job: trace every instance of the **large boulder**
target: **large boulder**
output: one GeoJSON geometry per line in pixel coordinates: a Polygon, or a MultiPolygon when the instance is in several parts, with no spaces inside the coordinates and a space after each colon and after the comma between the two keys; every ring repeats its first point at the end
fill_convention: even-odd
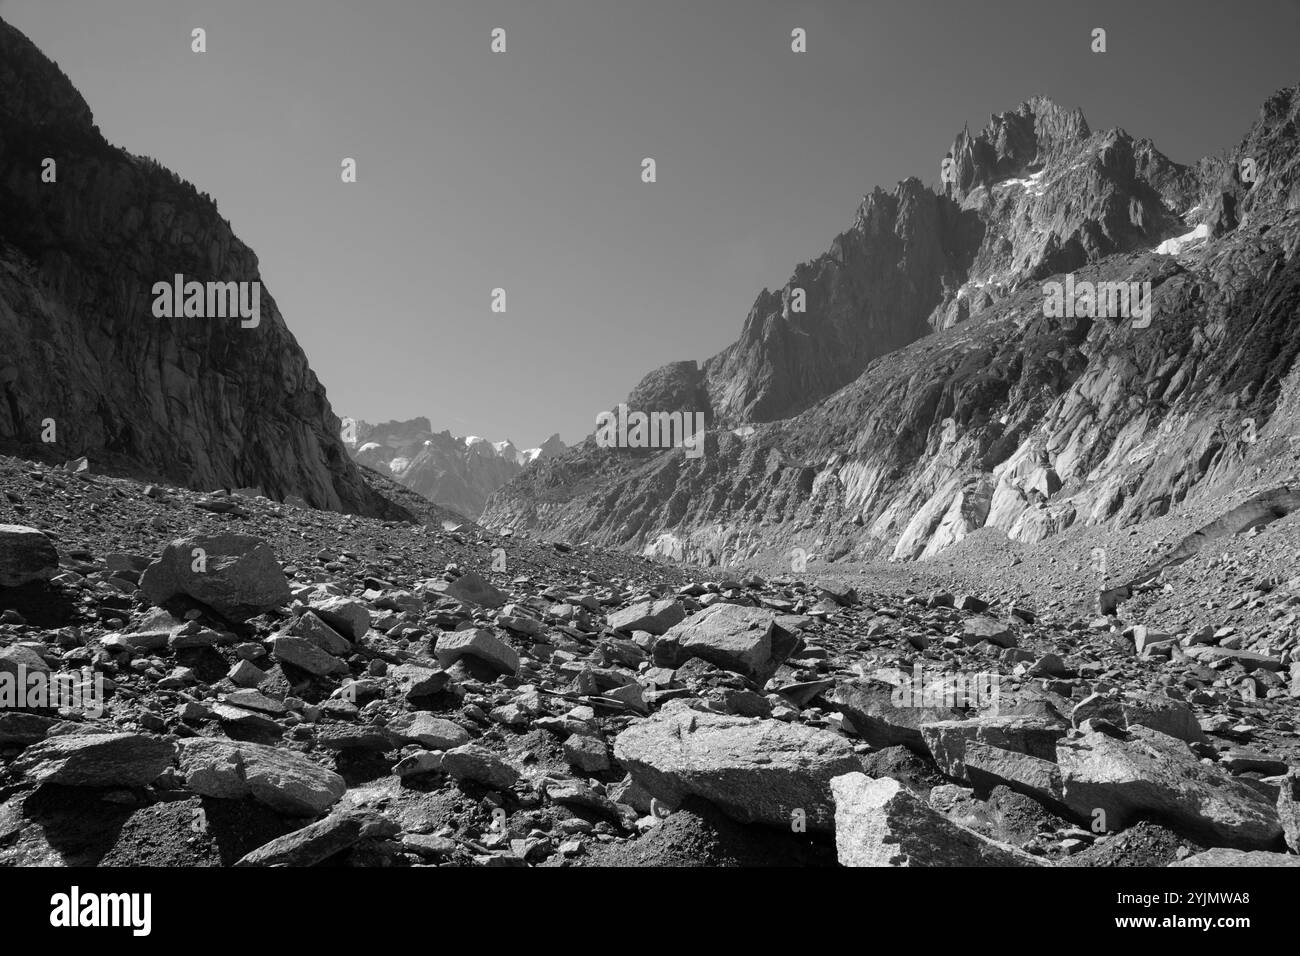
{"type": "Polygon", "coordinates": [[[440,590],[445,595],[465,603],[470,603],[491,608],[499,608],[507,602],[508,596],[474,571],[467,571],[440,590]]]}
{"type": "Polygon", "coordinates": [[[741,823],[761,823],[788,828],[800,810],[809,830],[830,831],[834,819],[829,784],[831,777],[861,769],[860,763],[847,740],[831,732],[775,720],[738,717],[676,707],[666,709],[625,729],[615,741],[615,757],[639,785],[672,809],[689,796],[701,796],[741,823]]]}
{"type": "Polygon", "coordinates": [[[1065,727],[1051,720],[1039,717],[1013,715],[1009,716],[983,716],[969,720],[943,721],[923,724],[920,729],[928,750],[941,770],[948,776],[964,782],[977,783],[969,773],[964,759],[968,745],[976,742],[1000,749],[1054,762],[1057,741],[1067,733],[1065,727]]]}
{"type": "Polygon", "coordinates": [[[464,630],[441,633],[437,638],[434,652],[440,666],[444,668],[449,667],[462,657],[472,657],[486,664],[498,673],[515,674],[519,667],[519,655],[517,651],[490,631],[483,628],[471,628],[464,630]]]}
{"type": "Polygon", "coordinates": [[[157,606],[182,594],[200,602],[235,622],[287,604],[291,596],[288,582],[269,544],[258,537],[237,533],[197,534],[172,541],[164,548],[161,558],[150,565],[141,577],[140,586],[149,600],[157,606]]]}
{"type": "Polygon", "coordinates": [[[1205,741],[1205,735],[1190,707],[1183,701],[1160,695],[1136,692],[1131,692],[1120,696],[1111,696],[1093,693],[1078,703],[1071,712],[1071,722],[1077,727],[1088,718],[1102,718],[1124,729],[1134,725],[1142,725],[1190,743],[1205,741]]]}
{"type": "Polygon", "coordinates": [[[1133,725],[1124,740],[1096,730],[1057,744],[1057,755],[1062,777],[1065,804],[1084,818],[1103,821],[1107,829],[1120,830],[1141,819],[1148,818],[1166,822],[1201,835],[1214,844],[1244,849],[1271,849],[1280,843],[1283,830],[1275,804],[1255,789],[1211,765],[1202,764],[1183,741],[1141,725],[1133,725]]]}
{"type": "Polygon", "coordinates": [[[187,738],[180,741],[180,774],[190,789],[204,796],[225,799],[240,799],[251,797],[282,813],[293,816],[319,816],[339,801],[346,791],[346,782],[337,773],[323,768],[297,752],[264,745],[209,738],[187,738]]]}
{"type": "Polygon", "coordinates": [[[1008,845],[996,842],[950,820],[892,778],[872,779],[859,771],[835,777],[831,782],[835,808],[835,838],[840,865],[856,867],[1019,866],[1041,866],[1041,860],[1008,845]]]}
{"type": "Polygon", "coordinates": [[[906,681],[898,685],[877,677],[840,680],[829,697],[830,705],[847,716],[854,731],[871,746],[878,749],[901,745],[923,755],[929,754],[921,729],[924,724],[959,719],[965,715],[962,710],[940,704],[935,705],[922,694],[916,694],[906,681]]]}
{"type": "Polygon", "coordinates": [[[699,658],[723,669],[741,674],[760,686],[766,683],[798,644],[798,637],[778,624],[772,611],[719,603],[696,613],[669,628],[654,645],[654,659],[657,666],[676,667],[693,658],[699,658]]]}
{"type": "Polygon", "coordinates": [[[607,625],[615,631],[633,632],[638,630],[647,632],[653,635],[661,635],[685,618],[685,610],[679,601],[672,599],[641,601],[622,609],[610,613],[607,617],[607,625]]]}
{"type": "Polygon", "coordinates": [[[16,587],[31,583],[47,581],[58,572],[58,554],[50,539],[37,529],[18,525],[0,524],[0,587],[16,587]]]}
{"type": "Polygon", "coordinates": [[[63,735],[50,737],[27,748],[13,765],[32,782],[89,787],[124,787],[143,786],[153,782],[173,763],[176,745],[162,737],[126,732],[118,733],[63,735]]]}

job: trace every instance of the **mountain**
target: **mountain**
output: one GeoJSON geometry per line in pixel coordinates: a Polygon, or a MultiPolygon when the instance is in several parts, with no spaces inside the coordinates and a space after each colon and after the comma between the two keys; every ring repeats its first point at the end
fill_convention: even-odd
{"type": "Polygon", "coordinates": [[[1300,269],[1294,256],[1300,240],[1300,87],[1270,96],[1243,140],[1229,152],[1184,167],[1122,130],[1092,132],[1083,115],[1039,96],[954,139],[940,190],[908,178],[891,193],[875,190],[861,203],[852,227],[821,258],[798,267],[783,291],[760,293],[737,342],[702,365],[684,361],[650,373],[627,400],[644,410],[704,410],[710,424],[703,455],[597,447],[593,438],[514,480],[488,502],[483,523],[727,564],[766,552],[800,547],[822,557],[927,558],[986,527],[1025,543],[1097,523],[1124,526],[1165,513],[1175,505],[1264,475],[1290,475],[1290,437],[1300,435],[1295,358],[1300,345],[1300,269]],[[1048,291],[1067,283],[1134,282],[1149,290],[1150,318],[1054,316],[1048,291]],[[789,310],[801,290],[807,312],[789,310]]]}
{"type": "Polygon", "coordinates": [[[447,431],[433,432],[429,419],[421,417],[410,420],[371,424],[355,419],[344,419],[345,446],[354,461],[392,478],[428,500],[472,518],[478,516],[491,493],[520,474],[530,464],[556,456],[566,448],[557,433],[539,447],[521,451],[510,441],[493,442],[477,436],[457,437],[447,431]]]}
{"type": "Polygon", "coordinates": [[[0,20],[0,450],[58,462],[87,455],[95,468],[202,489],[256,487],[273,498],[300,497],[314,506],[396,518],[403,512],[367,487],[337,438],[339,422],[319,381],[268,292],[261,286],[257,256],[236,237],[212,200],[151,159],[132,155],[104,140],[86,103],[64,74],[16,29],[0,20]],[[236,318],[156,318],[155,282],[171,283],[177,273],[196,283],[239,282],[259,311],[256,323],[236,318]]]}

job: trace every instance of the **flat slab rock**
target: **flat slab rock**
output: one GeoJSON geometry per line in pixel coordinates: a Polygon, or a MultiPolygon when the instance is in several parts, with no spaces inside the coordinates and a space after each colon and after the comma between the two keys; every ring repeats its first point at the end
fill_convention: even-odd
{"type": "Polygon", "coordinates": [[[1300,867],[1300,855],[1262,851],[1247,851],[1225,848],[1216,848],[1186,858],[1168,865],[1172,867],[1300,867]]]}
{"type": "Polygon", "coordinates": [[[99,787],[126,787],[147,785],[157,779],[173,762],[177,746],[165,738],[125,732],[98,734],[63,735],[49,738],[26,749],[13,766],[32,781],[72,786],[99,787]]]}
{"type": "Polygon", "coordinates": [[[1058,744],[1057,753],[1067,806],[1087,819],[1098,819],[1094,811],[1103,810],[1105,827],[1118,831],[1144,817],[1164,820],[1205,836],[1210,842],[1241,849],[1271,849],[1280,843],[1283,830],[1275,805],[1263,794],[1214,766],[1202,764],[1183,741],[1141,725],[1128,727],[1128,739],[1121,740],[1096,730],[1058,744]]]}
{"type": "Polygon", "coordinates": [[[809,831],[831,831],[835,814],[828,783],[833,777],[860,769],[860,763],[847,740],[831,732],[775,720],[747,718],[703,712],[670,705],[653,717],[633,723],[616,738],[615,757],[638,784],[672,809],[691,795],[709,800],[738,822],[790,827],[795,811],[802,810],[809,831]]]}
{"type": "Polygon", "coordinates": [[[840,865],[855,867],[1043,866],[1043,861],[1015,848],[987,838],[948,819],[893,778],[871,778],[859,771],[834,778],[831,783],[835,807],[835,837],[840,865]]]}
{"type": "Polygon", "coordinates": [[[315,816],[322,814],[342,798],[347,785],[340,775],[321,767],[299,753],[281,748],[234,741],[204,738],[187,738],[180,741],[180,774],[190,789],[204,796],[222,799],[239,799],[251,797],[286,815],[315,816]]]}

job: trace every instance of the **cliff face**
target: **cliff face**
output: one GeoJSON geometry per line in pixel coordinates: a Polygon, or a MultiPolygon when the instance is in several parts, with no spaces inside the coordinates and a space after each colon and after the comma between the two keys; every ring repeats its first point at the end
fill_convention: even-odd
{"type": "Polygon", "coordinates": [[[261,289],[259,325],[245,329],[238,318],[154,318],[152,286],[179,273],[195,281],[260,282],[257,256],[234,235],[212,201],[160,165],[107,144],[93,124],[90,109],[65,76],[18,31],[0,21],[0,447],[9,452],[60,461],[86,454],[96,466],[198,488],[259,487],[272,498],[296,495],[319,507],[396,516],[393,506],[365,486],[338,439],[338,418],[269,293],[261,289]],[[43,181],[44,159],[55,159],[55,182],[43,181]]]}
{"type": "MultiPolygon", "coordinates": [[[[706,363],[697,383],[712,401],[714,420],[703,456],[600,449],[591,440],[504,487],[488,504],[483,523],[652,550],[693,560],[731,562],[766,550],[799,547],[823,556],[926,557],[987,526],[1021,540],[1038,540],[1080,523],[1131,523],[1163,513],[1185,498],[1266,472],[1284,476],[1293,463],[1290,436],[1300,435],[1295,358],[1300,345],[1300,198],[1297,193],[1299,87],[1272,96],[1242,143],[1227,156],[1183,168],[1119,130],[1093,134],[1081,116],[1036,99],[953,143],[953,179],[938,196],[905,182],[893,198],[876,192],[864,205],[848,256],[843,236],[820,269],[844,283],[851,264],[877,258],[916,266],[932,283],[904,282],[890,269],[881,286],[862,277],[857,299],[832,321],[822,310],[793,350],[779,340],[788,323],[772,315],[789,290],[768,302],[768,339],[755,338],[752,312],[741,340],[723,356],[761,355],[754,342],[770,341],[771,361],[706,363]],[[855,334],[869,340],[883,315],[908,316],[897,334],[915,336],[803,411],[766,423],[746,419],[739,396],[774,396],[785,366],[812,382],[812,350],[855,334]],[[1151,324],[1124,317],[1048,318],[1043,283],[1064,280],[1067,270],[1076,282],[1150,282],[1151,324]],[[927,226],[899,240],[899,208],[927,226]],[[879,297],[896,303],[903,288],[920,291],[904,305],[874,310],[879,297]],[[1254,159],[1259,174],[1252,183],[1240,179],[1244,159],[1254,159]],[[719,390],[722,368],[731,368],[735,381],[719,390]]],[[[640,388],[641,394],[681,399],[684,376],[648,378],[676,383],[669,389],[640,388]]]]}
{"type": "Polygon", "coordinates": [[[392,478],[429,501],[454,510],[467,517],[477,518],[491,494],[535,462],[553,457],[566,449],[558,435],[551,436],[541,447],[521,451],[508,441],[495,443],[474,436],[463,438],[454,436],[448,431],[434,432],[428,419],[422,418],[374,424],[352,419],[355,441],[345,443],[353,460],[392,478]]]}

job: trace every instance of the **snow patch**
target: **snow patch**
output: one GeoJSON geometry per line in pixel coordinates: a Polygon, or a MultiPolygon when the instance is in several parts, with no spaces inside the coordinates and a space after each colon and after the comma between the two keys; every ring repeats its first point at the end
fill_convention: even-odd
{"type": "Polygon", "coordinates": [[[1202,223],[1189,232],[1177,237],[1162,241],[1153,251],[1157,254],[1178,256],[1188,247],[1209,238],[1209,224],[1202,223]]]}

